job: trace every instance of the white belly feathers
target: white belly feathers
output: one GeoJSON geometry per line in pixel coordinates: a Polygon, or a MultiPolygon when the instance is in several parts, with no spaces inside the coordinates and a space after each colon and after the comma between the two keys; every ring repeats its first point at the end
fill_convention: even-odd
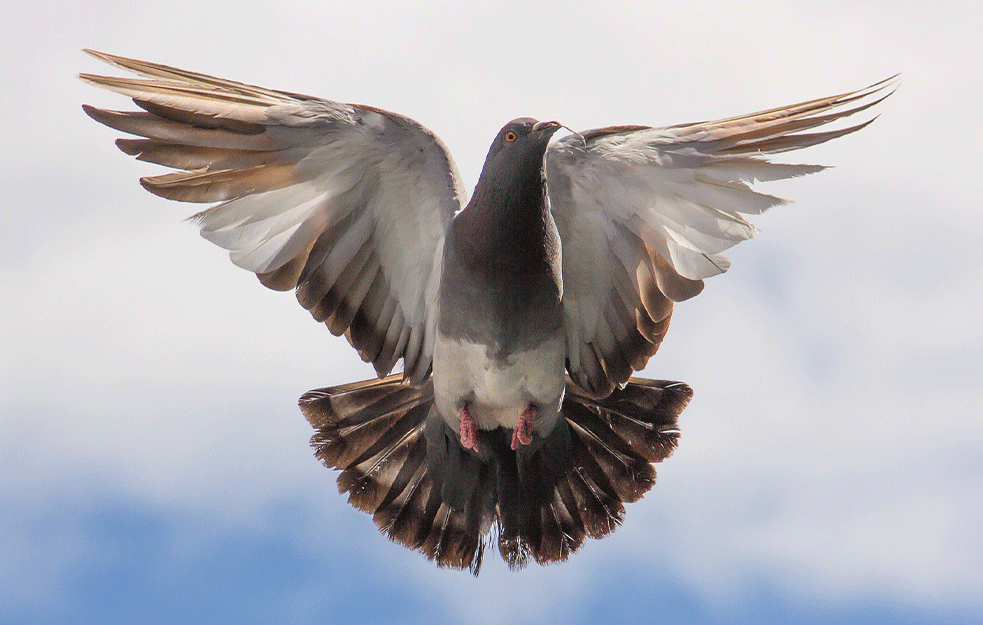
{"type": "MultiPolygon", "coordinates": [[[[438,332],[434,346],[433,365],[434,394],[437,408],[442,417],[455,431],[459,431],[459,411],[465,404],[480,429],[489,430],[502,426],[509,428],[515,427],[521,413],[531,404],[536,405],[543,416],[557,415],[565,386],[565,344],[562,332],[532,349],[514,353],[505,363],[491,357],[487,346],[462,340],[449,339],[438,332]]],[[[541,425],[551,425],[554,419],[548,417],[541,425]]]]}

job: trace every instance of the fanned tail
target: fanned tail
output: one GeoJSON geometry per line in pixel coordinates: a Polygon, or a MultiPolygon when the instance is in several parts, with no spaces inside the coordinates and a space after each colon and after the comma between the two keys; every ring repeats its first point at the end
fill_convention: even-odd
{"type": "Polygon", "coordinates": [[[654,463],[669,457],[678,440],[677,418],[693,395],[687,384],[634,378],[604,399],[592,398],[568,379],[561,420],[549,435],[515,451],[510,448],[511,431],[502,428],[484,433],[482,454],[475,454],[461,447],[457,434],[436,414],[431,381],[420,388],[412,388],[398,375],[312,391],[302,397],[299,405],[316,432],[310,441],[319,459],[329,468],[341,469],[337,486],[355,508],[371,514],[378,528],[392,540],[421,552],[440,566],[466,568],[478,575],[491,526],[496,525],[499,552],[511,568],[523,568],[531,558],[541,565],[564,560],[581,547],[587,537],[604,538],[621,524],[626,504],[639,500],[655,483],[654,463]]]}
{"type": "MultiPolygon", "coordinates": [[[[439,471],[434,471],[428,458],[437,455],[432,448],[434,437],[427,431],[442,423],[434,411],[432,382],[417,389],[404,383],[400,375],[311,391],[300,397],[300,407],[310,423],[317,431],[311,439],[316,455],[327,467],[341,470],[338,480],[339,491],[349,495],[348,501],[354,507],[370,514],[381,531],[394,541],[421,552],[440,566],[468,568],[476,575],[480,569],[484,547],[483,535],[487,533],[494,511],[485,498],[469,496],[449,498],[439,471]]],[[[455,463],[459,472],[480,475],[483,463],[474,457],[460,459],[455,463]]],[[[474,484],[473,492],[493,491],[485,485],[474,484]]]]}
{"type": "MultiPolygon", "coordinates": [[[[529,459],[518,454],[515,482],[518,492],[510,492],[501,480],[499,496],[499,550],[511,568],[522,568],[530,556],[539,564],[563,561],[580,548],[587,537],[598,539],[607,536],[621,524],[625,511],[624,504],[637,501],[655,484],[656,472],[652,464],[668,457],[675,448],[679,437],[677,419],[692,397],[692,389],[683,383],[631,378],[626,386],[601,399],[593,398],[568,379],[562,410],[564,418],[529,459]]],[[[498,454],[500,461],[507,453],[503,451],[498,454]]]]}

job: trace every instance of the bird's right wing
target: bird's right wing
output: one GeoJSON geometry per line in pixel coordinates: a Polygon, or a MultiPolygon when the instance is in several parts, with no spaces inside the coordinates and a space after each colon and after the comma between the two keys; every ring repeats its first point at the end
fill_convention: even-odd
{"type": "Polygon", "coordinates": [[[464,200],[463,185],[448,151],[435,135],[411,119],[385,111],[252,86],[165,66],[89,51],[93,56],[144,78],[124,78],[81,74],[84,81],[131,97],[143,111],[121,112],[84,107],[93,120],[142,138],[117,140],[124,153],[180,171],[140,179],[148,191],[172,200],[218,204],[195,215],[203,237],[229,251],[233,263],[257,274],[264,285],[277,290],[296,289],[299,302],[336,335],[344,333],[366,362],[372,362],[380,376],[388,374],[401,357],[404,361],[404,375],[418,385],[427,377],[431,366],[442,243],[447,225],[464,200]]]}
{"type": "Polygon", "coordinates": [[[893,80],[889,79],[861,90],[727,119],[657,128],[641,126],[608,127],[565,137],[551,145],[545,158],[551,207],[562,241],[564,308],[569,375],[593,396],[604,396],[643,367],[657,349],[668,327],[673,302],[693,297],[703,289],[703,279],[725,272],[731,263],[720,253],[755,234],[755,227],[745,218],[787,201],[751,188],[753,182],[783,179],[819,171],[823,166],[774,163],[765,158],[769,155],[809,147],[856,131],[870,123],[817,132],[805,132],[867,109],[881,101],[893,80]]]}

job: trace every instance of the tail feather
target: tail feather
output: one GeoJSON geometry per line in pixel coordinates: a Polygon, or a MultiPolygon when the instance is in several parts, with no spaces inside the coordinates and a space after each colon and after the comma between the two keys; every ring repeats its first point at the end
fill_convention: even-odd
{"type": "Polygon", "coordinates": [[[484,540],[494,510],[480,504],[489,500],[468,493],[466,505],[451,507],[444,502],[441,476],[429,471],[427,424],[434,423],[432,383],[416,389],[403,383],[401,374],[383,378],[307,392],[300,400],[300,408],[316,431],[310,442],[317,456],[327,467],[341,470],[338,480],[339,492],[348,493],[351,506],[370,514],[378,528],[394,541],[421,552],[441,566],[470,569],[477,575],[482,560],[484,540]]]}
{"type": "Polygon", "coordinates": [[[349,493],[349,502],[358,509],[374,514],[393,506],[394,501],[407,487],[415,470],[425,455],[422,438],[422,427],[414,422],[418,417],[411,411],[382,436],[352,464],[343,470],[338,479],[339,490],[349,493]]]}
{"type": "Polygon", "coordinates": [[[594,479],[598,472],[589,470],[591,467],[583,463],[584,454],[579,454],[577,459],[582,460],[569,475],[569,483],[578,507],[582,512],[585,532],[590,538],[599,539],[605,537],[616,529],[623,520],[625,509],[622,503],[615,494],[603,487],[605,480],[600,485],[594,479]]]}
{"type": "MultiPolygon", "coordinates": [[[[311,391],[305,394],[300,401],[301,408],[311,425],[318,431],[310,442],[317,450],[317,456],[327,467],[344,469],[353,464],[372,446],[386,436],[387,441],[392,438],[392,428],[414,408],[432,399],[432,389],[430,385],[417,389],[400,384],[395,380],[387,378],[311,391]]],[[[414,412],[403,426],[411,425],[427,417],[414,412]]]]}
{"type": "Polygon", "coordinates": [[[561,419],[550,435],[516,451],[510,449],[511,431],[502,428],[484,433],[482,455],[462,449],[455,433],[435,412],[432,382],[416,389],[403,383],[401,375],[312,391],[301,397],[300,406],[316,432],[311,443],[324,465],[341,470],[337,484],[353,506],[370,514],[381,531],[394,541],[419,551],[442,566],[479,571],[492,525],[496,525],[498,550],[511,569],[525,566],[530,558],[540,564],[563,561],[582,546],[587,537],[602,538],[618,527],[624,518],[625,504],[637,501],[655,484],[656,473],[652,464],[668,457],[678,442],[677,418],[693,395],[686,384],[632,378],[627,385],[603,399],[593,398],[568,381],[561,419]]]}
{"type": "MultiPolygon", "coordinates": [[[[574,385],[568,383],[565,408],[572,404],[582,408],[605,423],[612,432],[628,443],[633,451],[650,462],[660,462],[669,456],[677,444],[679,433],[676,427],[677,418],[692,398],[692,389],[683,383],[632,378],[626,386],[601,400],[596,400],[574,385]]],[[[574,414],[583,414],[580,410],[574,414]]]]}
{"type": "Polygon", "coordinates": [[[579,404],[571,403],[566,411],[565,415],[583,444],[585,453],[580,452],[579,457],[582,465],[588,468],[594,481],[606,492],[625,502],[634,502],[652,487],[655,481],[655,470],[651,463],[641,456],[633,452],[631,446],[602,420],[579,404]]]}

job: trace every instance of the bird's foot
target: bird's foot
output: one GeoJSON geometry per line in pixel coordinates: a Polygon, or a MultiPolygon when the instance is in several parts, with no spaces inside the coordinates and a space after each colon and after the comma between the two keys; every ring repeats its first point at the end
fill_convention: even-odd
{"type": "Polygon", "coordinates": [[[511,450],[517,450],[522,445],[529,445],[532,441],[532,427],[537,412],[536,407],[530,404],[521,414],[518,422],[513,431],[513,435],[511,443],[511,450]]]}
{"type": "Polygon", "coordinates": [[[460,435],[461,445],[466,449],[471,449],[477,453],[479,451],[478,428],[466,406],[460,409],[460,435]]]}

